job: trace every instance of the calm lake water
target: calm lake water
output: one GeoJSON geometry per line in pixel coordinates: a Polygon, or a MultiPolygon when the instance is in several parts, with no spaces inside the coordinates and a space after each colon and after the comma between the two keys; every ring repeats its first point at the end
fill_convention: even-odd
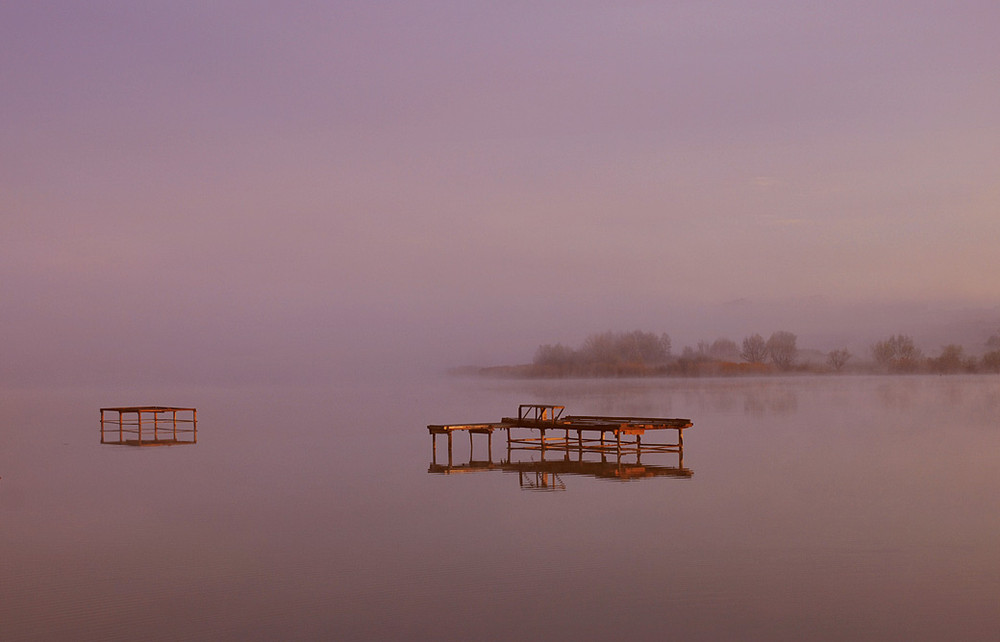
{"type": "MultiPolygon", "coordinates": [[[[420,381],[304,387],[16,390],[0,392],[0,640],[274,639],[527,639],[995,640],[1000,621],[1000,377],[841,377],[810,378],[511,381],[433,377],[420,381]],[[620,481],[569,472],[547,479],[554,492],[528,491],[539,479],[498,470],[448,475],[430,473],[433,454],[426,424],[494,421],[516,413],[518,403],[562,403],[570,414],[688,417],[696,424],[684,433],[684,465],[693,475],[620,481]],[[198,444],[144,449],[99,444],[99,407],[138,404],[198,406],[198,444]]],[[[455,439],[455,463],[469,462],[468,437],[455,439]]],[[[642,463],[677,467],[677,455],[659,455],[642,463]]],[[[495,464],[507,457],[499,432],[491,448],[495,464]]],[[[475,437],[473,459],[485,458],[485,437],[475,437]]],[[[437,462],[446,460],[445,441],[438,438],[437,462]]]]}

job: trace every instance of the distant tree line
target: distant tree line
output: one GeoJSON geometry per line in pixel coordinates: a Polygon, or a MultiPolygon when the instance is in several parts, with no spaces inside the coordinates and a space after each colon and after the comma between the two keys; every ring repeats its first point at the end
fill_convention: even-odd
{"type": "Polygon", "coordinates": [[[670,337],[666,334],[658,335],[637,330],[629,333],[605,332],[588,336],[580,348],[575,349],[559,344],[538,346],[533,363],[536,374],[546,376],[637,376],[666,373],[666,366],[670,363],[671,345],[670,337]]]}
{"type": "Polygon", "coordinates": [[[1000,334],[995,334],[986,341],[987,352],[980,357],[967,354],[963,346],[956,344],[949,344],[943,347],[938,357],[925,357],[920,348],[916,346],[912,338],[905,335],[894,335],[873,345],[871,349],[872,355],[878,369],[885,372],[902,373],[925,372],[941,374],[970,373],[1000,373],[1000,334]]]}
{"type": "Polygon", "coordinates": [[[713,341],[699,341],[696,346],[685,346],[679,355],[673,355],[670,336],[636,330],[631,332],[603,332],[589,335],[578,348],[573,348],[559,343],[538,346],[532,364],[485,369],[488,373],[515,376],[550,377],[680,376],[732,375],[789,372],[835,373],[849,369],[856,372],[914,373],[1000,373],[1000,332],[986,340],[986,352],[980,357],[967,353],[961,345],[947,344],[936,357],[926,357],[911,337],[901,334],[892,335],[869,346],[871,360],[858,362],[846,347],[823,353],[813,352],[808,362],[801,361],[796,334],[785,330],[774,331],[767,339],[756,333],[744,337],[740,343],[728,338],[719,338],[713,341]],[[825,357],[817,362],[815,354],[825,357]]]}

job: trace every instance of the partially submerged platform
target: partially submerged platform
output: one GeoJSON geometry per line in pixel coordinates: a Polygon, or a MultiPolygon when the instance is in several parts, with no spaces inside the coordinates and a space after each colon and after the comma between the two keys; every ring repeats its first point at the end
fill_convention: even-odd
{"type": "Polygon", "coordinates": [[[491,423],[433,424],[426,426],[432,437],[432,463],[428,472],[444,474],[498,470],[518,473],[525,488],[524,475],[533,474],[543,479],[564,474],[574,474],[613,479],[637,479],[656,476],[689,477],[694,474],[683,466],[683,430],[694,426],[690,419],[627,416],[563,415],[565,406],[544,404],[520,404],[517,417],[506,417],[491,423]],[[469,464],[454,465],[452,435],[459,432],[467,432],[469,436],[469,464]],[[506,460],[493,463],[492,436],[498,429],[506,432],[506,460]],[[487,461],[474,461],[473,456],[473,434],[487,434],[487,461]],[[642,455],[658,455],[663,453],[677,454],[677,466],[652,465],[642,462],[642,455]],[[446,435],[448,442],[447,465],[437,463],[436,435],[446,435]],[[541,461],[513,461],[513,455],[520,450],[537,454],[541,461]]]}
{"type": "Polygon", "coordinates": [[[160,446],[190,444],[197,443],[197,408],[165,406],[127,406],[100,408],[101,443],[134,446],[160,446]]]}

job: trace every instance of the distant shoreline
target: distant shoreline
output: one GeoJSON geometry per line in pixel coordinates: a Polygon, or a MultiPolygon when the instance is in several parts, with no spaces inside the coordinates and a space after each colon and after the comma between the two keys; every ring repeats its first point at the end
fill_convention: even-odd
{"type": "Polygon", "coordinates": [[[1000,374],[1000,333],[991,336],[984,344],[988,351],[980,356],[967,353],[962,345],[950,344],[943,347],[939,356],[928,358],[908,335],[893,335],[870,346],[871,360],[856,360],[847,347],[826,352],[798,349],[796,335],[788,331],[776,331],[766,340],[759,334],[748,335],[740,344],[728,338],[719,338],[712,342],[700,341],[696,347],[685,346],[679,356],[673,355],[671,338],[665,333],[658,335],[637,330],[630,332],[606,332],[589,335],[578,349],[556,343],[540,345],[531,364],[459,368],[454,373],[518,379],[662,377],[731,377],[800,374],[1000,374]]]}
{"type": "Polygon", "coordinates": [[[733,378],[752,377],[817,376],[868,376],[933,375],[937,376],[956,375],[995,375],[999,373],[979,369],[948,372],[936,372],[928,370],[898,371],[881,370],[876,367],[855,367],[839,371],[814,365],[804,365],[784,371],[767,364],[728,364],[733,368],[718,368],[710,367],[689,369],[682,371],[640,371],[625,369],[615,372],[596,373],[576,372],[551,372],[536,367],[531,364],[514,365],[484,366],[462,366],[448,369],[447,374],[453,376],[478,377],[500,379],[550,380],[559,379],[587,379],[592,380],[642,378],[655,379],[715,377],[729,377],[733,378]],[[756,366],[755,368],[740,368],[737,366],[756,366]]]}

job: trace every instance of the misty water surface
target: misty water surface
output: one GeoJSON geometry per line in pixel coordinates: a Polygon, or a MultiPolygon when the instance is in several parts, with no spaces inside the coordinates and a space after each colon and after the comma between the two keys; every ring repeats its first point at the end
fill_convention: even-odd
{"type": "MultiPolygon", "coordinates": [[[[994,377],[837,377],[722,380],[512,381],[442,378],[374,384],[180,389],[28,389],[0,392],[0,639],[611,639],[991,639],[1000,628],[1000,510],[1000,380],[994,377]],[[497,471],[444,476],[428,473],[432,455],[426,424],[498,420],[515,412],[518,403],[564,403],[568,413],[690,417],[696,425],[685,433],[684,463],[693,476],[621,482],[571,475],[562,492],[525,492],[515,476],[497,471]],[[98,407],[143,403],[198,406],[197,445],[142,449],[99,444],[98,407]]],[[[456,439],[456,458],[466,457],[467,440],[456,439]]]]}

